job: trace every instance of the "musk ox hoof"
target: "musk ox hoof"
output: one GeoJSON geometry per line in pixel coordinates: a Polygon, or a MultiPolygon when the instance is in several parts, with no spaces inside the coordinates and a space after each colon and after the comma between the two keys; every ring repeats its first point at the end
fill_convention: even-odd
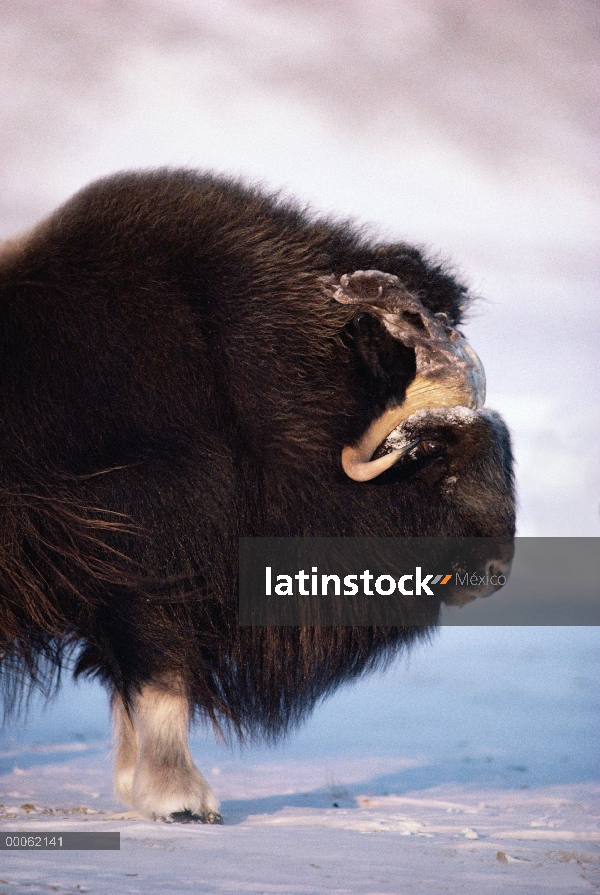
{"type": "Polygon", "coordinates": [[[202,814],[193,814],[190,810],[186,810],[175,812],[170,815],[168,819],[169,822],[183,823],[187,824],[192,823],[219,824],[223,824],[222,816],[217,812],[211,811],[207,811],[202,814]]]}
{"type": "Polygon", "coordinates": [[[150,763],[146,765],[140,762],[136,770],[133,788],[133,807],[150,818],[187,823],[195,822],[215,823],[214,818],[219,817],[218,804],[208,784],[190,760],[187,767],[173,769],[150,763]]]}

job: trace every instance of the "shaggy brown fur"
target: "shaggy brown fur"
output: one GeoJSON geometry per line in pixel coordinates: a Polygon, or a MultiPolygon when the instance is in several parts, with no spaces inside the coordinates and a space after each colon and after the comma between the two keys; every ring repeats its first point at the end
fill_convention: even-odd
{"type": "Polygon", "coordinates": [[[237,623],[237,553],[239,536],[394,535],[507,536],[515,531],[510,446],[505,426],[491,417],[463,433],[448,429],[449,454],[406,479],[391,473],[369,484],[350,481],[341,470],[340,454],[392,400],[400,402],[415,373],[414,352],[392,338],[374,316],[330,299],[320,278],[369,269],[392,273],[428,308],[458,325],[467,297],[465,288],[440,266],[405,244],[376,245],[350,224],[316,219],[294,204],[231,181],[185,171],[121,174],[86,188],[21,241],[0,251],[0,494],[0,636],[7,689],[26,676],[43,685],[60,666],[65,648],[78,651],[77,671],[97,675],[128,704],[141,687],[168,674],[184,684],[192,708],[227,727],[274,736],[302,717],[326,691],[383,661],[416,634],[411,628],[240,629],[237,623]],[[451,492],[440,485],[451,474],[459,482],[451,492]]]}

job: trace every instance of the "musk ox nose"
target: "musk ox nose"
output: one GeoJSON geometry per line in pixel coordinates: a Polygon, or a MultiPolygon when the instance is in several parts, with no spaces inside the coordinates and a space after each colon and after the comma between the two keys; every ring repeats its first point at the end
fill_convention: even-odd
{"type": "Polygon", "coordinates": [[[471,559],[460,562],[454,566],[456,572],[453,580],[444,594],[443,602],[449,606],[462,606],[477,599],[488,597],[503,587],[509,579],[514,548],[514,542],[512,538],[493,540],[488,548],[486,538],[472,539],[467,538],[464,543],[465,547],[472,544],[471,559]],[[491,549],[492,555],[486,557],[481,555],[481,551],[491,549]]]}
{"type": "Polygon", "coordinates": [[[492,592],[497,590],[504,586],[504,583],[508,580],[513,562],[502,559],[496,558],[490,560],[485,566],[485,579],[490,582],[490,586],[491,590],[486,593],[481,596],[489,596],[492,592]]]}

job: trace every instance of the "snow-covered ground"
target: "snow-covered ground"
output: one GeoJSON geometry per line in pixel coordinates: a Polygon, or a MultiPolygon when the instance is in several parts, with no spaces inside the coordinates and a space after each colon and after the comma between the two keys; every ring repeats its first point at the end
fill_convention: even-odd
{"type": "Polygon", "coordinates": [[[193,754],[221,799],[224,827],[163,825],[122,813],[111,795],[106,696],[97,687],[67,688],[46,712],[36,712],[26,729],[12,731],[0,753],[0,827],[1,831],[55,830],[120,830],[121,852],[0,853],[0,892],[32,893],[89,891],[103,893],[222,892],[247,893],[490,893],[595,892],[600,882],[600,785],[598,777],[600,639],[596,629],[478,629],[444,628],[432,644],[420,646],[388,672],[344,689],[320,707],[306,726],[279,747],[230,748],[215,742],[211,734],[194,738],[193,754]]]}
{"type": "MultiPolygon", "coordinates": [[[[518,463],[521,535],[600,535],[598,304],[598,93],[598,5],[588,0],[537,5],[520,0],[474,4],[461,0],[281,0],[86,0],[5,0],[0,6],[0,238],[25,229],[91,179],[124,168],[181,164],[243,175],[307,200],[317,209],[367,221],[386,236],[422,243],[454,259],[483,298],[466,330],[488,373],[488,404],[503,412],[513,432],[518,463]]],[[[111,796],[108,715],[105,695],[96,685],[70,686],[45,710],[34,704],[27,727],[9,724],[0,741],[0,830],[120,829],[121,852],[0,853],[0,893],[138,892],[365,893],[594,893],[600,886],[599,637],[597,629],[445,629],[391,669],[343,690],[319,708],[309,723],[278,748],[227,749],[208,734],[194,738],[194,756],[222,801],[224,827],[162,825],[124,816],[111,796]]]]}

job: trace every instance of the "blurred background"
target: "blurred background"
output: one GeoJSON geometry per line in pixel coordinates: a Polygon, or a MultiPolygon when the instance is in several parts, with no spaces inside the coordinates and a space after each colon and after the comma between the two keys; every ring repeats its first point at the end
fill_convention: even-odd
{"type": "MultiPolygon", "coordinates": [[[[317,211],[367,222],[379,236],[416,243],[452,261],[480,298],[465,329],[488,373],[488,404],[503,413],[513,433],[517,462],[520,535],[600,536],[598,238],[600,230],[598,94],[600,90],[600,8],[595,0],[489,0],[484,4],[463,0],[90,0],[4,0],[0,5],[0,239],[25,230],[91,180],[123,168],[186,166],[238,175],[306,201],[317,211]]],[[[408,749],[452,754],[477,731],[488,730],[481,754],[496,742],[501,716],[494,694],[504,693],[506,755],[540,739],[533,703],[559,726],[545,729],[544,742],[556,760],[543,780],[550,779],[571,747],[589,770],[597,756],[597,729],[591,713],[598,687],[597,631],[570,632],[444,629],[433,646],[416,649],[411,672],[405,667],[352,690],[353,706],[377,705],[380,742],[390,743],[401,716],[408,749]],[[436,734],[405,707],[445,705],[451,716],[436,734]]],[[[42,717],[34,714],[28,731],[6,730],[4,743],[109,736],[104,696],[86,688],[74,691],[42,717]]],[[[341,730],[349,710],[342,692],[302,735],[312,750],[328,724],[341,730]]]]}

